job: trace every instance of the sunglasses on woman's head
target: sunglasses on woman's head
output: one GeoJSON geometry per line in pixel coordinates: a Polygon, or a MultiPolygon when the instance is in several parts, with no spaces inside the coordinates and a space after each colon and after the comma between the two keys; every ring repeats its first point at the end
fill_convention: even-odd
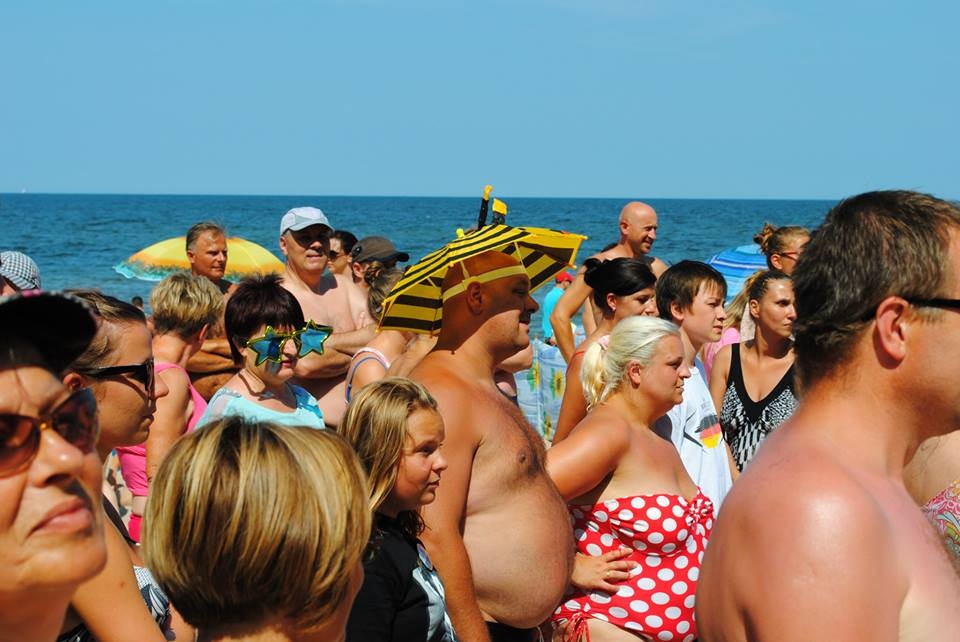
{"type": "Polygon", "coordinates": [[[99,432],[99,426],[96,415],[96,404],[93,392],[88,388],[83,388],[74,393],[48,413],[40,417],[32,417],[15,414],[0,414],[0,476],[7,476],[21,471],[32,462],[39,450],[41,434],[43,430],[52,429],[62,438],[86,454],[93,451],[99,432]]]}
{"type": "Polygon", "coordinates": [[[111,366],[105,367],[76,369],[78,373],[98,379],[101,379],[123,374],[130,374],[132,378],[142,384],[148,393],[153,393],[155,377],[154,362],[154,358],[150,358],[140,364],[111,366]]]}
{"type": "Polygon", "coordinates": [[[267,326],[264,335],[248,340],[245,345],[256,352],[255,365],[260,366],[264,361],[281,362],[283,349],[287,341],[292,339],[297,347],[299,359],[313,352],[323,355],[323,344],[332,332],[332,327],[319,325],[310,320],[302,329],[287,333],[280,333],[274,330],[271,326],[267,326]]]}

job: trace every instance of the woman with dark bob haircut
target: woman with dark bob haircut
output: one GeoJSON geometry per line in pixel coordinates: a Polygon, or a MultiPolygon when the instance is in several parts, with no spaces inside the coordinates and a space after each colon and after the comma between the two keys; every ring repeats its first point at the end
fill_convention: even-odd
{"type": "Polygon", "coordinates": [[[240,369],[211,399],[198,427],[225,416],[238,415],[249,419],[316,428],[324,428],[323,415],[314,397],[306,390],[290,383],[298,359],[312,352],[323,353],[323,343],[330,334],[330,328],[305,322],[300,305],[291,293],[282,287],[276,274],[242,279],[228,302],[225,311],[225,328],[233,356],[240,369]]]}

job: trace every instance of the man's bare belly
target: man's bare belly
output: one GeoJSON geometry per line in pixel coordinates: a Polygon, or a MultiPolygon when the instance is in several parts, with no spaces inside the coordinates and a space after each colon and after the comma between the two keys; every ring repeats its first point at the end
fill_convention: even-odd
{"type": "MultiPolygon", "coordinates": [[[[488,619],[519,628],[531,628],[546,620],[560,601],[569,580],[574,548],[569,515],[561,498],[544,472],[538,477],[497,493],[498,501],[484,502],[475,510],[469,497],[463,536],[464,545],[470,557],[475,588],[480,608],[488,619]]],[[[471,488],[471,497],[484,490],[471,488]]]]}

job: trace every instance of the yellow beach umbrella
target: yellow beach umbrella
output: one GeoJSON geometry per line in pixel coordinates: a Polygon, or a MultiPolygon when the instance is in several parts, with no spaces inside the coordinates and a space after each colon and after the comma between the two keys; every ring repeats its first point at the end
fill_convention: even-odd
{"type": "MultiPolygon", "coordinates": [[[[132,255],[128,259],[113,267],[117,272],[128,278],[136,278],[149,281],[158,281],[172,273],[191,269],[185,250],[185,237],[181,236],[156,243],[132,255]]],[[[228,254],[226,278],[235,280],[253,274],[283,272],[283,263],[267,249],[253,242],[237,237],[232,237],[227,239],[227,250],[228,254]]]]}
{"type": "Polygon", "coordinates": [[[561,271],[574,265],[577,252],[585,236],[542,228],[489,225],[481,229],[466,233],[407,268],[402,279],[396,284],[385,302],[379,328],[411,331],[421,333],[436,333],[442,325],[442,282],[447,271],[452,265],[490,250],[496,250],[511,255],[522,264],[530,279],[532,291],[538,288],[561,271]]]}

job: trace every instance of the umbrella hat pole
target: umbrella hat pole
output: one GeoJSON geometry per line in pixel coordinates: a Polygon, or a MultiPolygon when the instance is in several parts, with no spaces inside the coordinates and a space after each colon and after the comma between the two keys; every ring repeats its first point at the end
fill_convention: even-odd
{"type": "Polygon", "coordinates": [[[479,210],[477,229],[483,228],[486,223],[488,212],[490,194],[494,186],[490,185],[486,185],[483,194],[479,210]]]}

